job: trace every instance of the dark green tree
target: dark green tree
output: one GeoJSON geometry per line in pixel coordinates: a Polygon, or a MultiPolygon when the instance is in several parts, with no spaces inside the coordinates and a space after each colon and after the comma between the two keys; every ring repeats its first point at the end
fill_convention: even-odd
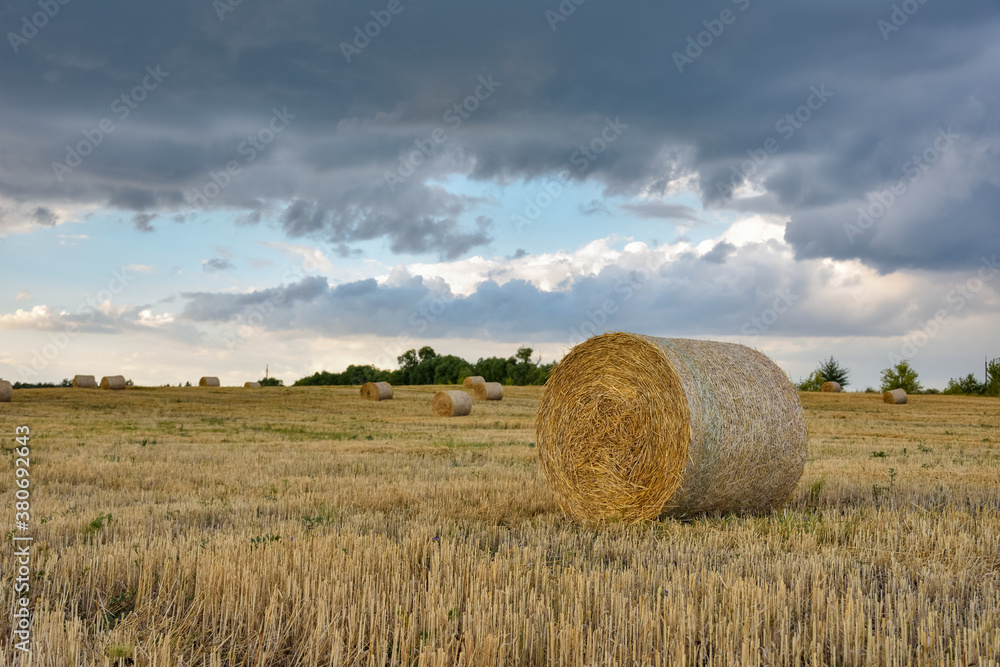
{"type": "Polygon", "coordinates": [[[849,370],[843,366],[831,356],[830,358],[820,363],[817,370],[825,380],[839,383],[843,388],[849,385],[849,370]]]}

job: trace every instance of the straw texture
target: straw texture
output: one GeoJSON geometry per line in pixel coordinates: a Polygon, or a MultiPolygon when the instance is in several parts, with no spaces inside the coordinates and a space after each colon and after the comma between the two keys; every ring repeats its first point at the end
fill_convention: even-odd
{"type": "Polygon", "coordinates": [[[434,415],[450,417],[453,416],[464,416],[470,414],[472,407],[472,400],[466,392],[457,390],[436,392],[432,400],[432,411],[434,415]]]}
{"type": "Polygon", "coordinates": [[[471,388],[478,384],[484,384],[485,380],[483,376],[467,376],[463,381],[463,388],[471,388]]]}
{"type": "Polygon", "coordinates": [[[98,384],[94,375],[75,375],[72,386],[75,388],[98,388],[98,384]]]}
{"type": "Polygon", "coordinates": [[[826,381],[821,386],[821,392],[831,392],[838,393],[842,391],[842,386],[838,382],[832,381],[826,381]]]}
{"type": "Polygon", "coordinates": [[[667,516],[682,518],[708,512],[736,511],[761,512],[783,504],[793,492],[804,466],[807,440],[805,423],[797,392],[782,370],[762,353],[740,345],[708,341],[656,338],[626,333],[608,333],[578,344],[553,370],[541,398],[536,419],[536,438],[541,468],[564,513],[579,521],[618,520],[633,522],[667,516]]]}
{"type": "Polygon", "coordinates": [[[13,389],[10,382],[5,380],[0,380],[0,402],[12,402],[13,389]]]}
{"type": "Polygon", "coordinates": [[[251,382],[245,382],[244,387],[245,388],[260,388],[261,386],[260,382],[256,382],[255,381],[251,382]]]}
{"type": "Polygon", "coordinates": [[[393,399],[393,391],[391,385],[386,382],[370,382],[362,385],[361,390],[361,396],[367,400],[378,401],[393,399]]]}
{"type": "Polygon", "coordinates": [[[106,376],[101,379],[100,388],[106,390],[125,390],[127,385],[124,377],[120,375],[115,376],[106,376]]]}
{"type": "Polygon", "coordinates": [[[221,385],[220,381],[218,377],[211,376],[208,376],[200,378],[199,383],[199,387],[220,387],[221,385]]]}
{"type": "Polygon", "coordinates": [[[479,383],[473,386],[473,390],[476,400],[481,400],[498,401],[503,399],[503,386],[499,383],[493,382],[485,383],[479,383]]]}
{"type": "Polygon", "coordinates": [[[907,394],[903,389],[899,388],[885,392],[883,395],[883,402],[890,404],[903,404],[907,403],[907,394]]]}

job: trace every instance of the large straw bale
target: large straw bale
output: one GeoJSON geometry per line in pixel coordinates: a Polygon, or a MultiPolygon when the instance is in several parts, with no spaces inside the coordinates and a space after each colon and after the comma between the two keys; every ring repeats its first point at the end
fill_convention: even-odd
{"type": "Polygon", "coordinates": [[[793,492],[804,467],[807,440],[805,423],[797,392],[783,371],[761,352],[740,345],[710,341],[658,338],[626,333],[608,333],[578,344],[553,370],[541,398],[536,419],[536,439],[541,468],[564,513],[579,521],[616,519],[631,522],[670,516],[682,518],[709,512],[761,512],[782,505],[793,492]]]}
{"type": "Polygon", "coordinates": [[[890,404],[906,404],[908,399],[905,390],[898,388],[885,392],[883,395],[883,402],[890,404]]]}
{"type": "Polygon", "coordinates": [[[12,402],[13,388],[10,382],[5,380],[0,380],[0,402],[12,402]]]}
{"type": "Polygon", "coordinates": [[[473,390],[476,400],[498,401],[503,399],[503,387],[500,383],[492,382],[487,383],[482,383],[474,385],[473,390]]]}
{"type": "Polygon", "coordinates": [[[393,398],[393,390],[390,384],[386,382],[369,382],[362,385],[360,395],[367,400],[376,401],[388,400],[393,398]]]}
{"type": "Polygon", "coordinates": [[[126,379],[120,375],[114,376],[103,376],[99,387],[104,390],[125,390],[127,386],[126,379]]]}
{"type": "Polygon", "coordinates": [[[483,376],[467,376],[463,381],[463,388],[471,388],[478,384],[484,384],[485,380],[483,376]]]}
{"type": "Polygon", "coordinates": [[[245,388],[258,388],[262,387],[260,382],[252,381],[249,382],[245,382],[244,387],[245,388]]]}
{"type": "Polygon", "coordinates": [[[98,388],[98,384],[94,375],[75,375],[72,386],[75,388],[98,388]]]}
{"type": "Polygon", "coordinates": [[[432,400],[432,411],[434,415],[450,417],[453,416],[464,416],[470,414],[472,407],[472,401],[467,392],[456,390],[436,392],[432,400]]]}
{"type": "Polygon", "coordinates": [[[831,381],[826,381],[821,386],[821,392],[829,392],[838,393],[842,391],[842,387],[839,382],[831,381]]]}
{"type": "Polygon", "coordinates": [[[199,387],[220,387],[221,385],[220,381],[218,377],[210,376],[206,376],[199,379],[199,387]]]}

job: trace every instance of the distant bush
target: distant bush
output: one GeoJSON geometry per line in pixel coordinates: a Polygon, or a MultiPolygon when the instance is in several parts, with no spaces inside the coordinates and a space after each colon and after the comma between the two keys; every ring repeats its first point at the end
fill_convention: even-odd
{"type": "Polygon", "coordinates": [[[398,357],[399,369],[392,371],[378,369],[371,365],[350,365],[341,374],[322,371],[296,381],[294,386],[333,385],[359,385],[364,383],[385,381],[395,385],[459,384],[466,376],[480,375],[488,382],[498,382],[509,385],[540,385],[545,383],[554,364],[540,364],[531,360],[533,349],[526,347],[519,348],[513,357],[505,359],[497,357],[481,358],[473,364],[455,355],[438,355],[429,345],[419,349],[411,349],[398,357]]]}

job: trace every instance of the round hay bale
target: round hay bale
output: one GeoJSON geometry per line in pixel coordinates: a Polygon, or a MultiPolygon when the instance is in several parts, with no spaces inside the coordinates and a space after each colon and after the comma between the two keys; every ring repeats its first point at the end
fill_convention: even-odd
{"type": "Polygon", "coordinates": [[[472,407],[472,400],[466,392],[457,390],[436,392],[432,400],[432,411],[434,415],[447,417],[456,416],[464,416],[470,414],[472,407]]]}
{"type": "Polygon", "coordinates": [[[259,388],[261,387],[261,383],[259,382],[245,382],[244,387],[245,388],[259,388]]]}
{"type": "Polygon", "coordinates": [[[361,396],[367,400],[376,401],[388,400],[393,398],[393,391],[391,385],[386,382],[369,382],[362,385],[361,390],[361,396]]]}
{"type": "Polygon", "coordinates": [[[463,388],[469,388],[473,387],[478,384],[484,384],[485,380],[483,376],[467,376],[463,381],[463,388]]]}
{"type": "Polygon", "coordinates": [[[838,393],[842,391],[842,387],[839,382],[831,381],[826,381],[821,386],[821,392],[829,392],[838,393]]]}
{"type": "Polygon", "coordinates": [[[127,385],[124,377],[120,375],[114,376],[103,376],[99,387],[104,390],[125,390],[127,385]]]}
{"type": "Polygon", "coordinates": [[[12,402],[13,388],[10,382],[5,380],[0,380],[0,402],[12,402]]]}
{"type": "Polygon", "coordinates": [[[476,400],[498,401],[503,399],[503,386],[499,383],[493,382],[483,383],[479,383],[473,386],[474,393],[476,400]]]}
{"type": "Polygon", "coordinates": [[[75,375],[72,386],[75,388],[98,388],[98,384],[94,375],[75,375]]]}
{"type": "Polygon", "coordinates": [[[806,426],[796,390],[783,371],[761,352],[736,344],[696,340],[657,338],[626,333],[607,333],[575,346],[553,370],[543,392],[536,418],[536,440],[541,468],[564,513],[579,521],[615,519],[631,522],[669,516],[682,518],[708,512],[767,511],[785,502],[794,490],[804,468],[807,438],[806,426]]]}
{"type": "Polygon", "coordinates": [[[907,394],[902,388],[898,388],[885,392],[883,395],[883,402],[890,404],[907,404],[907,394]]]}
{"type": "Polygon", "coordinates": [[[218,377],[211,376],[208,376],[200,378],[199,383],[199,387],[220,387],[221,385],[220,381],[218,377]]]}

